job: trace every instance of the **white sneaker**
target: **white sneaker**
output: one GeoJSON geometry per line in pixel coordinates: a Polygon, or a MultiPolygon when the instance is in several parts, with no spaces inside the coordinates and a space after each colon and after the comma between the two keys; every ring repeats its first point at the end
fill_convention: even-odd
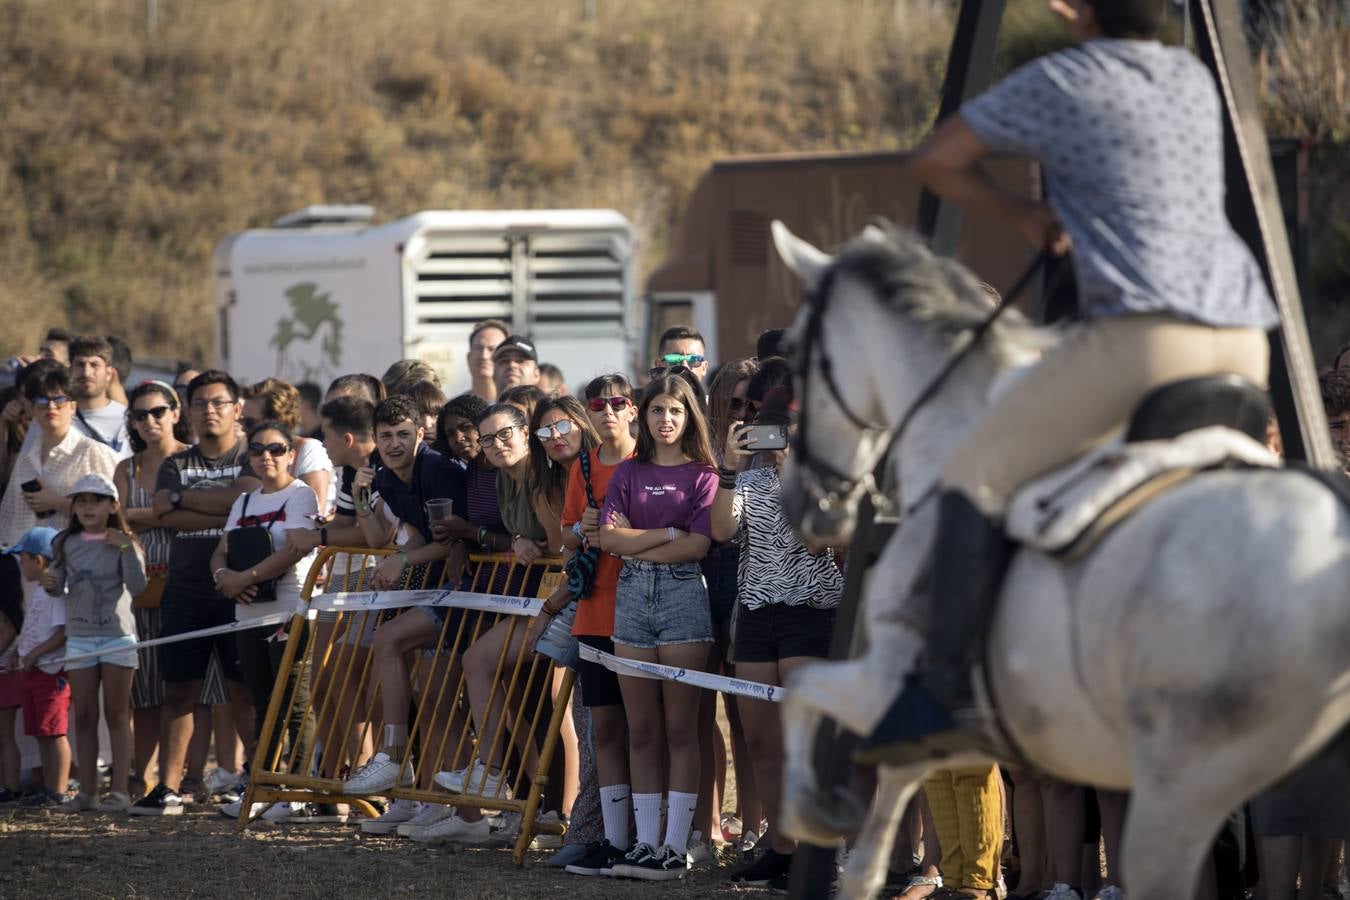
{"type": "Polygon", "coordinates": [[[110,792],[97,807],[97,811],[103,813],[118,813],[125,812],[131,807],[132,803],[130,798],[127,794],[118,792],[110,792]]]}
{"type": "Polygon", "coordinates": [[[419,833],[412,836],[412,840],[432,846],[449,843],[468,844],[481,844],[487,842],[490,836],[490,828],[484,818],[472,823],[466,822],[456,815],[452,815],[443,821],[424,829],[419,833]]]}
{"type": "Polygon", "coordinates": [[[383,752],[379,752],[367,764],[349,778],[343,785],[343,793],[362,795],[379,794],[397,787],[412,787],[415,779],[411,762],[404,766],[400,778],[399,763],[383,752]]]}
{"type": "Polygon", "coordinates": [[[283,824],[291,821],[292,816],[304,806],[301,802],[276,802],[262,814],[262,819],[275,824],[283,824]]]}
{"type": "MultiPolygon", "coordinates": [[[[222,815],[232,818],[239,818],[243,801],[242,799],[218,805],[217,809],[222,815]]],[[[261,814],[267,809],[268,805],[264,803],[254,803],[249,814],[250,819],[255,818],[261,814]]]]}
{"type": "Polygon", "coordinates": [[[241,777],[241,773],[234,773],[220,767],[215,767],[205,776],[202,783],[207,793],[213,796],[224,793],[236,785],[241,777]]]}
{"type": "Polygon", "coordinates": [[[409,821],[398,825],[397,834],[401,837],[413,837],[429,826],[434,825],[448,818],[455,813],[455,808],[448,805],[433,803],[422,803],[416,815],[409,821]]]}
{"type": "Polygon", "coordinates": [[[396,797],[383,815],[374,819],[370,819],[362,822],[360,827],[362,834],[386,835],[395,833],[399,825],[409,822],[418,812],[420,805],[414,801],[396,797]]]}
{"type": "Polygon", "coordinates": [[[702,839],[701,832],[692,833],[687,845],[687,855],[691,865],[696,865],[708,862],[713,858],[708,842],[702,839]]]}
{"type": "Polygon", "coordinates": [[[490,773],[486,765],[480,761],[476,761],[471,772],[468,768],[437,773],[434,779],[436,785],[449,792],[459,794],[467,790],[475,796],[509,799],[513,797],[509,783],[509,778],[505,772],[500,769],[495,775],[490,773]],[[500,786],[501,793],[497,794],[500,786]]]}

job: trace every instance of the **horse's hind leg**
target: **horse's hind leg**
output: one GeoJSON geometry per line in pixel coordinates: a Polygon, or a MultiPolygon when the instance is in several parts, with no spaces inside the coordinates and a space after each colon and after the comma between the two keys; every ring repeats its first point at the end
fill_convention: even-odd
{"type": "Polygon", "coordinates": [[[884,767],[878,768],[878,788],[869,812],[857,837],[841,880],[837,898],[871,900],[884,884],[897,827],[903,812],[915,795],[928,766],[884,767]]]}
{"type": "Polygon", "coordinates": [[[1232,755],[1210,755],[1185,762],[1159,765],[1151,760],[1177,760],[1181,753],[1146,755],[1148,771],[1136,771],[1123,834],[1123,888],[1129,900],[1189,900],[1195,895],[1202,869],[1213,842],[1230,812],[1243,802],[1256,771],[1242,765],[1232,755]]]}

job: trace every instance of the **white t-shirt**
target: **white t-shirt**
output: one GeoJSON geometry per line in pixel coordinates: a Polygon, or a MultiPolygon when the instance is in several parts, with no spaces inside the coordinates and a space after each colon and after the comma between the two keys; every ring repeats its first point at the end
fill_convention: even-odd
{"type": "Polygon", "coordinates": [[[127,405],[111,400],[99,410],[80,410],[75,417],[74,426],[87,436],[104,444],[117,455],[119,461],[131,456],[133,452],[130,442],[126,420],[127,405]]]}
{"type": "MultiPolygon", "coordinates": [[[[316,439],[300,437],[296,441],[296,455],[292,468],[292,474],[298,478],[312,472],[325,471],[329,473],[330,477],[324,508],[325,514],[331,514],[337,498],[337,483],[339,476],[334,471],[334,467],[321,441],[316,439]]],[[[314,527],[312,521],[309,527],[314,527]]]]}
{"type": "MultiPolygon", "coordinates": [[[[16,643],[16,650],[21,659],[50,638],[56,629],[66,624],[64,597],[50,595],[39,585],[34,585],[22,628],[16,643]]],[[[38,660],[37,667],[47,674],[58,674],[62,669],[62,661],[66,654],[64,647],[59,647],[44,654],[38,660]]]]}
{"type": "MultiPolygon", "coordinates": [[[[239,528],[259,525],[267,527],[271,533],[274,550],[285,545],[287,530],[313,528],[313,521],[305,517],[317,513],[317,501],[313,490],[297,478],[285,488],[272,493],[265,493],[260,489],[239,496],[234,502],[226,521],[225,533],[239,528]]],[[[277,579],[277,602],[252,605],[236,603],[236,621],[243,621],[293,609],[300,610],[300,590],[316,554],[310,553],[277,579]]]]}

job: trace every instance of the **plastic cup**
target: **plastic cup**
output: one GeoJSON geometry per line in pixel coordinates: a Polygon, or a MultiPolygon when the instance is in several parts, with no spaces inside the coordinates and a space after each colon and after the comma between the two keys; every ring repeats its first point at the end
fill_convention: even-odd
{"type": "Polygon", "coordinates": [[[437,498],[425,501],[425,507],[429,523],[434,523],[446,521],[452,516],[452,500],[448,498],[437,498]]]}

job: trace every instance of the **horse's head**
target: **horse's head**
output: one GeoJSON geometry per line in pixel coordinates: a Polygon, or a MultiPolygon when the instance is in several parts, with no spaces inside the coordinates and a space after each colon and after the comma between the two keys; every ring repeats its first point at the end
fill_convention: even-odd
{"type": "MultiPolygon", "coordinates": [[[[779,221],[771,225],[775,246],[789,269],[805,283],[805,301],[787,340],[794,362],[799,421],[791,454],[782,475],[784,511],[809,545],[841,545],[852,537],[859,501],[864,493],[875,490],[871,475],[886,434],[881,404],[866,371],[870,363],[866,335],[857,322],[849,323],[834,294],[833,258],[793,234],[779,221]],[[829,332],[823,326],[827,308],[833,312],[829,332]]],[[[864,239],[880,236],[865,232],[864,239]]]]}
{"type": "Polygon", "coordinates": [[[842,544],[851,539],[860,500],[868,495],[875,506],[886,503],[872,474],[893,443],[907,478],[935,479],[941,451],[986,401],[989,383],[999,369],[1031,359],[1043,343],[1013,310],[994,323],[991,292],[957,261],[935,255],[917,235],[870,227],[832,257],[793,235],[780,221],[771,226],[776,247],[788,267],[804,282],[806,299],[788,338],[794,362],[799,421],[790,458],[782,476],[784,510],[809,545],[842,544]],[[956,355],[966,356],[958,373],[945,370],[956,355]],[[910,427],[924,411],[921,439],[910,427]],[[972,335],[990,330],[980,345],[971,344],[972,335]],[[907,457],[905,448],[912,438],[915,450],[907,457]]]}

